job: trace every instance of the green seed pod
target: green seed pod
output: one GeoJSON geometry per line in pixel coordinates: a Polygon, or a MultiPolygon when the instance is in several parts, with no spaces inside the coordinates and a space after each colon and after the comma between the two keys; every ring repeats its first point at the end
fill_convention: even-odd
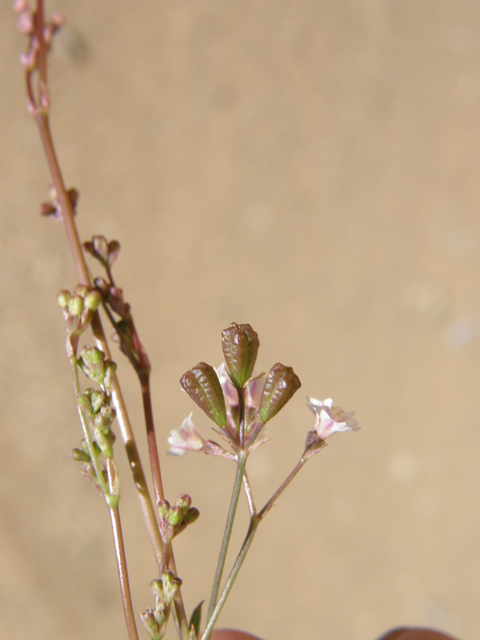
{"type": "Polygon", "coordinates": [[[271,369],[266,379],[260,403],[260,409],[259,411],[260,419],[264,424],[277,414],[291,398],[301,385],[300,379],[294,372],[293,368],[277,363],[271,369]]]}
{"type": "Polygon", "coordinates": [[[228,371],[233,384],[238,388],[243,387],[252,375],[257,356],[259,345],[258,335],[249,324],[236,325],[236,323],[232,323],[229,328],[222,331],[222,347],[228,371]]]}
{"type": "Polygon", "coordinates": [[[222,389],[217,375],[215,369],[202,361],[183,375],[180,381],[183,388],[199,407],[220,427],[224,427],[227,423],[225,402],[222,389]]]}

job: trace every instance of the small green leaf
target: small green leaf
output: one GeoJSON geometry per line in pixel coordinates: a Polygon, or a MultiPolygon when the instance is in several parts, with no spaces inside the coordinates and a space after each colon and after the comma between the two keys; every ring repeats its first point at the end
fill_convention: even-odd
{"type": "Polygon", "coordinates": [[[199,633],[201,621],[201,609],[204,602],[205,601],[201,601],[194,610],[190,619],[189,628],[193,628],[195,632],[195,637],[199,638],[199,633]]]}

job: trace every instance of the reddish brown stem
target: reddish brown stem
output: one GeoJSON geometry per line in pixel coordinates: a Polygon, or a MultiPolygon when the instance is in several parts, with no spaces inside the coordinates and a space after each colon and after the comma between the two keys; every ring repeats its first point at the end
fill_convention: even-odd
{"type": "Polygon", "coordinates": [[[161,473],[155,429],[151,398],[150,381],[149,375],[145,375],[141,377],[141,386],[147,437],[150,464],[154,487],[155,499],[157,504],[160,501],[165,499],[161,473]]]}

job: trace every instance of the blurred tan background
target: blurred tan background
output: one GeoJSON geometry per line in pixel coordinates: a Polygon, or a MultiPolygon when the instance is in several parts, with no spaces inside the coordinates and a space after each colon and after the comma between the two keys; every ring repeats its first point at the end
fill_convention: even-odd
{"type": "MultiPolygon", "coordinates": [[[[55,1],[49,6],[66,14],[69,23],[57,41],[51,65],[52,124],[67,184],[80,190],[78,224],[84,240],[98,233],[120,240],[123,248],[114,271],[132,307],[154,368],[155,409],[168,495],[190,492],[202,518],[178,540],[176,554],[189,610],[209,594],[234,471],[227,462],[192,454],[179,459],[166,456],[166,437],[192,409],[198,430],[211,438],[209,423],[180,390],[178,378],[200,360],[221,363],[220,331],[232,322],[251,322],[262,340],[257,370],[266,370],[278,360],[294,367],[303,382],[302,390],[267,430],[273,441],[252,456],[250,474],[258,504],[263,504],[296,461],[313,418],[303,404],[306,393],[356,411],[363,431],[334,437],[327,449],[310,463],[262,526],[221,623],[251,630],[267,640],[372,640],[396,624],[435,625],[465,640],[477,640],[480,626],[480,392],[480,4],[475,0],[237,0],[55,1]]],[[[61,226],[38,215],[39,203],[47,199],[48,174],[36,130],[26,112],[22,72],[17,60],[24,46],[8,2],[0,6],[3,52],[0,68],[1,168],[0,341],[1,392],[0,475],[0,638],[117,640],[125,637],[107,511],[68,453],[81,439],[64,345],[64,325],[54,297],[59,289],[75,287],[75,273],[61,226]]],[[[122,468],[123,513],[136,611],[154,604],[148,585],[155,575],[152,555],[120,445],[116,454],[122,468]]],[[[143,451],[144,439],[137,383],[119,353],[120,375],[143,451]]],[[[241,543],[247,526],[244,503],[234,550],[241,543]]]]}

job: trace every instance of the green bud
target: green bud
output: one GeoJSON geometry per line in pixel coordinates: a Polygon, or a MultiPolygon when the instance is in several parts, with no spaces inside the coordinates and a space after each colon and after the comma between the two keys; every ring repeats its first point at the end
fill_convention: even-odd
{"type": "Polygon", "coordinates": [[[68,308],[68,304],[71,297],[71,296],[70,292],[66,290],[61,290],[57,296],[57,301],[59,305],[63,310],[67,310],[68,308]]]}
{"type": "Polygon", "coordinates": [[[81,358],[78,363],[84,374],[91,380],[100,385],[103,384],[105,376],[105,354],[96,347],[85,347],[82,351],[81,358]]]}
{"type": "Polygon", "coordinates": [[[293,368],[277,363],[271,369],[266,379],[262,394],[259,413],[261,422],[265,423],[275,416],[286,404],[300,387],[301,383],[299,378],[294,372],[293,368]]]}
{"type": "Polygon", "coordinates": [[[104,435],[98,428],[94,428],[94,435],[96,444],[98,445],[101,451],[106,458],[113,458],[113,443],[110,434],[104,435]]]}
{"type": "Polygon", "coordinates": [[[75,448],[71,450],[70,455],[75,461],[90,463],[91,461],[90,455],[82,450],[77,448],[75,448]]]}
{"type": "Polygon", "coordinates": [[[117,367],[116,363],[112,361],[108,360],[105,364],[105,374],[104,378],[103,385],[107,393],[110,394],[111,392],[116,373],[117,367]]]}
{"type": "Polygon", "coordinates": [[[150,609],[148,609],[144,612],[140,613],[141,620],[146,630],[149,635],[151,640],[162,640],[165,634],[166,630],[166,620],[161,624],[157,623],[154,612],[150,609]]]}
{"type": "Polygon", "coordinates": [[[83,393],[82,393],[77,396],[77,403],[79,408],[88,415],[91,416],[92,414],[92,407],[90,399],[87,392],[83,393]]]}
{"type": "MultiPolygon", "coordinates": [[[[90,458],[89,448],[88,450],[88,445],[85,439],[84,438],[81,442],[81,447],[82,451],[88,455],[90,458]]],[[[94,440],[93,445],[94,453],[97,457],[101,454],[101,450],[95,441],[94,440]]]]}
{"type": "Polygon", "coordinates": [[[89,287],[85,285],[81,284],[78,284],[75,288],[74,293],[82,297],[83,298],[85,298],[89,291],[89,287]]]}
{"type": "Polygon", "coordinates": [[[257,356],[259,345],[258,335],[249,324],[236,325],[236,323],[232,323],[229,328],[222,331],[222,347],[228,371],[233,384],[238,388],[244,387],[246,383],[252,375],[257,356]]]}
{"type": "Polygon", "coordinates": [[[179,495],[175,502],[176,506],[180,507],[184,513],[188,510],[191,504],[192,500],[190,496],[186,494],[182,494],[180,495],[179,495]]]}
{"type": "Polygon", "coordinates": [[[157,510],[159,517],[159,519],[165,521],[167,518],[170,509],[170,505],[168,501],[164,500],[158,502],[157,506],[157,510]]]}
{"type": "Polygon", "coordinates": [[[184,514],[182,509],[178,506],[174,506],[170,508],[167,518],[168,523],[173,526],[178,526],[181,522],[183,518],[184,514]]]}
{"type": "Polygon", "coordinates": [[[68,311],[70,315],[76,317],[80,317],[83,311],[84,307],[84,301],[82,296],[78,295],[73,295],[68,302],[68,311]]]}
{"type": "Polygon", "coordinates": [[[107,400],[105,393],[101,391],[90,389],[90,400],[93,412],[96,413],[106,404],[107,400]]]}
{"type": "Polygon", "coordinates": [[[176,577],[171,571],[162,573],[162,580],[164,599],[167,605],[171,604],[173,600],[176,593],[182,584],[182,580],[176,577]]]}
{"type": "Polygon", "coordinates": [[[202,361],[183,375],[180,381],[183,388],[194,401],[218,426],[223,427],[227,424],[225,402],[222,389],[217,375],[215,369],[202,361]]]}
{"type": "Polygon", "coordinates": [[[183,523],[187,525],[191,524],[197,520],[200,514],[199,510],[193,507],[190,507],[184,516],[182,523],[183,523]]]}
{"type": "Polygon", "coordinates": [[[92,312],[96,311],[102,302],[103,298],[99,291],[95,290],[92,290],[85,296],[84,300],[85,308],[92,312]]]}
{"type": "Polygon", "coordinates": [[[105,436],[109,435],[110,431],[111,425],[116,416],[116,413],[114,409],[108,405],[104,405],[101,409],[96,415],[93,422],[95,428],[96,428],[105,436]]]}

